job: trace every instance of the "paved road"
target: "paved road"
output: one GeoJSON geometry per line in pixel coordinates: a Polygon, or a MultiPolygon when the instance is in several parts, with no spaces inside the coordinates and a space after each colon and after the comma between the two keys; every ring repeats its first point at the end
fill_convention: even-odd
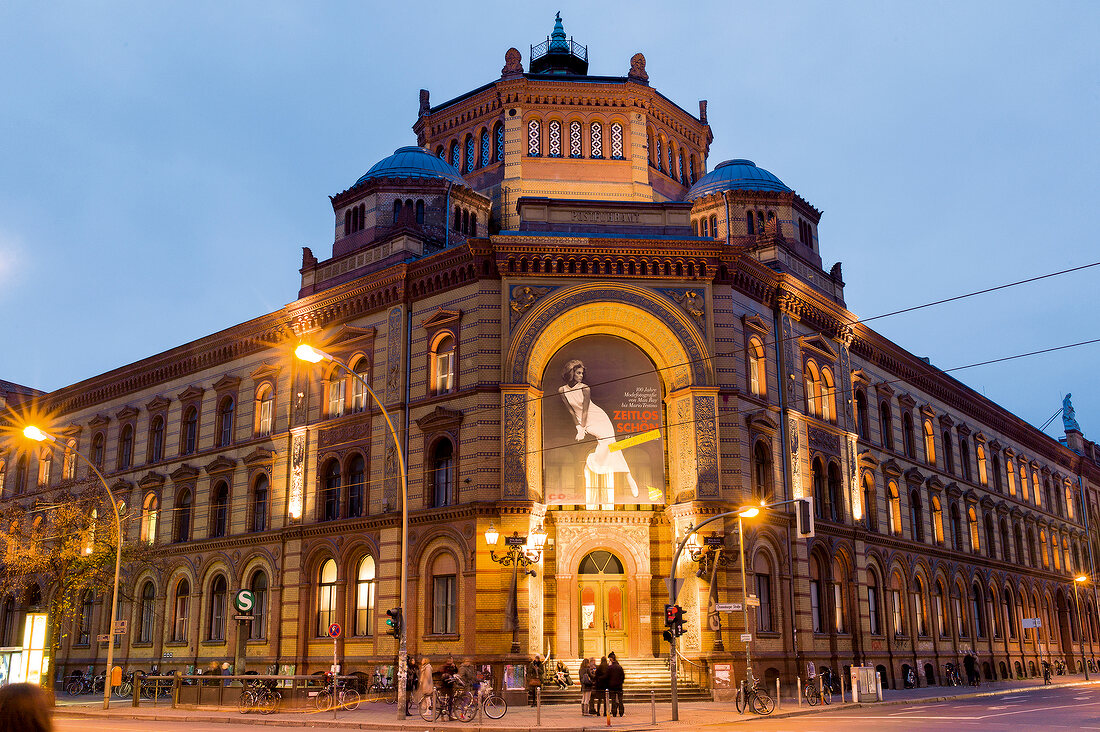
{"type": "MultiPolygon", "coordinates": [[[[770,732],[810,732],[860,729],[922,731],[1001,730],[1100,730],[1100,689],[1092,687],[1045,690],[945,702],[853,708],[783,719],[758,720],[750,725],[752,729],[770,732]]],[[[733,728],[737,725],[719,724],[702,727],[707,730],[733,728]]]]}

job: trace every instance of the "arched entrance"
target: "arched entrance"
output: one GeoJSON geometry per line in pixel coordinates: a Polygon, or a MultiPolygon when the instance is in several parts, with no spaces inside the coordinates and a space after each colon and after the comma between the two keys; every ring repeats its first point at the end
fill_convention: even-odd
{"type": "Polygon", "coordinates": [[[599,658],[613,652],[618,656],[626,656],[628,647],[628,638],[626,624],[626,579],[622,562],[613,554],[605,550],[596,550],[583,557],[578,570],[578,578],[580,649],[580,656],[599,658]]]}

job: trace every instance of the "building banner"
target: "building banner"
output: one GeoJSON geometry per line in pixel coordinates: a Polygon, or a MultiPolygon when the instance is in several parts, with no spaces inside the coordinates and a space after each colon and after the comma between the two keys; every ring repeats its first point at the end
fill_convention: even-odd
{"type": "Polygon", "coordinates": [[[543,375],[543,481],[547,503],[577,505],[608,509],[617,504],[661,504],[665,503],[663,389],[653,363],[636,345],[615,336],[593,335],[579,338],[562,347],[550,360],[543,375]],[[644,441],[624,447],[615,443],[652,430],[662,430],[644,441]]]}

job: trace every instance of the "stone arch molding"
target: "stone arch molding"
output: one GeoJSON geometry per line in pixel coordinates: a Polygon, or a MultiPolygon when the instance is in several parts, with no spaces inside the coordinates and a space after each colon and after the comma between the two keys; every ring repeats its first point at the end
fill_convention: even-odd
{"type": "Polygon", "coordinates": [[[549,359],[563,346],[574,339],[591,334],[615,335],[635,343],[654,361],[667,394],[686,387],[714,385],[713,368],[704,335],[671,300],[653,291],[629,285],[586,284],[564,289],[544,297],[521,322],[510,343],[505,370],[510,383],[545,388],[541,383],[542,374],[549,359]]]}

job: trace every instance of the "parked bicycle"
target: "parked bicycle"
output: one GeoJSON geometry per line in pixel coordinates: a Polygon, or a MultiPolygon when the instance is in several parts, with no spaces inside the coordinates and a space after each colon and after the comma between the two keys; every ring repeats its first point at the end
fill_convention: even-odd
{"type": "Polygon", "coordinates": [[[744,680],[736,695],[736,707],[739,714],[743,714],[746,710],[750,710],[757,714],[767,715],[774,711],[775,703],[759,680],[754,679],[751,688],[744,680]]]}
{"type": "Polygon", "coordinates": [[[397,704],[397,688],[392,679],[380,671],[374,672],[374,679],[366,691],[366,700],[373,703],[384,701],[389,704],[397,704]]]}
{"type": "Polygon", "coordinates": [[[839,695],[841,692],[840,677],[832,671],[831,667],[825,666],[821,668],[820,674],[822,678],[823,689],[835,695],[839,695]]]}
{"type": "Polygon", "coordinates": [[[136,672],[133,671],[128,673],[123,674],[119,685],[112,688],[112,693],[119,698],[126,698],[132,696],[133,690],[133,683],[136,672]]]}
{"type": "Polygon", "coordinates": [[[72,696],[102,692],[105,684],[105,674],[101,674],[92,676],[77,671],[72,674],[64,687],[67,693],[72,696]]]}
{"type": "Polygon", "coordinates": [[[944,686],[961,686],[961,679],[958,667],[953,663],[944,663],[944,686]]]}
{"type": "Polygon", "coordinates": [[[420,700],[419,707],[420,714],[423,719],[430,722],[439,720],[443,717],[464,722],[470,722],[476,714],[478,705],[470,691],[456,691],[449,700],[444,691],[436,689],[433,694],[426,695],[420,700]]]}
{"type": "Polygon", "coordinates": [[[339,678],[327,673],[326,678],[332,679],[317,695],[314,700],[317,709],[323,711],[331,710],[334,706],[342,709],[353,710],[357,709],[361,700],[360,693],[351,688],[339,678]]]}
{"type": "Polygon", "coordinates": [[[907,689],[915,688],[917,684],[916,674],[914,669],[910,666],[906,671],[904,681],[904,687],[907,689]]]}
{"type": "Polygon", "coordinates": [[[508,707],[506,700],[500,694],[493,690],[489,682],[481,680],[478,692],[478,703],[483,714],[491,719],[500,719],[506,714],[508,707]]]}
{"type": "Polygon", "coordinates": [[[831,695],[830,690],[824,687],[824,679],[822,679],[822,690],[819,691],[817,681],[818,677],[809,677],[803,691],[803,695],[806,701],[809,706],[816,706],[819,702],[826,705],[831,704],[831,695]]]}
{"type": "Polygon", "coordinates": [[[266,715],[277,711],[282,697],[274,681],[255,680],[246,682],[242,690],[238,703],[238,710],[242,714],[257,710],[266,715]]]}
{"type": "Polygon", "coordinates": [[[1052,667],[1050,663],[1046,661],[1042,661],[1042,673],[1043,681],[1044,685],[1048,685],[1052,683],[1052,667]]]}
{"type": "Polygon", "coordinates": [[[1057,675],[1064,675],[1067,673],[1067,669],[1066,664],[1064,660],[1059,658],[1054,660],[1053,664],[1054,666],[1054,670],[1057,675]]]}

